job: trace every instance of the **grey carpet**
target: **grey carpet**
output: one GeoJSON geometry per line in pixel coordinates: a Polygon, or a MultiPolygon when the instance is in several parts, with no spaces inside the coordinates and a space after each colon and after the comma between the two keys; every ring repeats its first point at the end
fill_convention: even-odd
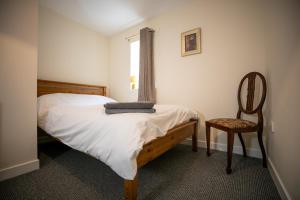
{"type": "MultiPolygon", "coordinates": [[[[207,200],[212,199],[280,199],[279,195],[267,169],[263,168],[260,159],[248,158],[244,158],[238,155],[234,155],[233,160],[233,172],[230,176],[225,173],[226,153],[217,151],[214,151],[211,157],[206,157],[205,150],[201,149],[196,153],[192,152],[190,146],[183,145],[179,145],[168,152],[145,166],[139,171],[139,199],[148,200],[157,199],[166,200],[170,199],[179,200],[185,199],[198,200],[203,199],[207,200]]],[[[108,167],[104,164],[97,160],[77,151],[71,149],[59,143],[53,143],[51,144],[40,146],[40,157],[41,169],[0,183],[0,200],[39,199],[55,200],[58,199],[75,200],[79,199],[102,200],[108,199],[110,200],[123,199],[123,180],[108,167]]]]}

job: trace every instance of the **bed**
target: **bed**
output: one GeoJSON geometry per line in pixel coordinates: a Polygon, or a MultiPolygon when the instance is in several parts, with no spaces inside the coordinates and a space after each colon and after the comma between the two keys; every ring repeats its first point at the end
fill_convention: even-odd
{"type": "MultiPolygon", "coordinates": [[[[174,111],[177,119],[171,119],[170,114],[175,115],[170,110],[175,108],[165,107],[157,107],[157,113],[155,118],[150,114],[145,114],[113,115],[105,117],[99,105],[94,105],[89,105],[84,107],[76,105],[65,106],[65,104],[51,108],[46,114],[40,116],[45,116],[49,119],[57,119],[46,124],[44,118],[40,118],[39,112],[39,127],[52,136],[71,147],[88,154],[102,161],[109,166],[124,179],[125,200],[132,200],[137,198],[138,173],[138,169],[152,160],[158,157],[186,138],[192,136],[192,151],[197,152],[197,146],[198,118],[186,114],[184,109],[174,111]],[[150,122],[139,128],[143,130],[142,135],[150,135],[157,134],[151,137],[143,137],[137,134],[138,138],[134,140],[129,137],[121,135],[128,125],[130,131],[130,121],[140,121],[139,125],[145,124],[145,120],[149,119],[156,122],[158,125],[151,129],[150,122]],[[89,130],[94,126],[100,127],[104,133],[97,137],[103,137],[97,142],[89,142],[96,141],[94,136],[89,136],[96,131],[91,131],[87,134],[83,135],[85,129],[89,130]],[[92,124],[85,123],[73,122],[79,119],[74,116],[81,116],[81,121],[89,117],[87,116],[94,116],[97,121],[92,124]],[[118,126],[108,127],[108,124],[117,119],[121,120],[121,116],[126,116],[126,126],[120,123],[118,126]],[[104,147],[100,144],[105,142],[111,144],[108,150],[103,152],[98,156],[98,150],[104,147]],[[67,133],[71,131],[74,126],[83,131],[77,131],[78,135],[67,137],[67,133]],[[124,155],[125,159],[121,155],[123,151],[130,152],[126,148],[134,150],[128,155],[124,155]],[[118,132],[118,137],[108,137],[109,134],[118,132]],[[125,167],[119,169],[121,160],[125,167]],[[162,122],[154,120],[158,118],[166,120],[162,122]],[[185,118],[180,119],[179,115],[184,115],[185,118]],[[85,141],[83,145],[77,141],[85,141]],[[118,158],[114,158],[113,155],[117,155],[118,158]],[[68,127],[65,125],[71,123],[68,127]],[[58,121],[57,116],[60,116],[58,121]],[[147,134],[152,131],[153,133],[147,134]]],[[[57,97],[61,98],[66,102],[65,98],[71,96],[73,101],[75,95],[77,99],[87,98],[86,96],[92,97],[97,100],[112,101],[107,95],[105,86],[88,85],[82,84],[42,80],[38,80],[37,85],[37,96],[41,99],[51,95],[57,97]],[[79,97],[74,94],[81,94],[79,97]]]]}

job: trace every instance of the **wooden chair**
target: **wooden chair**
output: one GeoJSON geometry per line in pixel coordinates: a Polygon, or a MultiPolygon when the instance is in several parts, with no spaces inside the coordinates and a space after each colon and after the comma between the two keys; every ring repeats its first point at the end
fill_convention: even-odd
{"type": "Polygon", "coordinates": [[[267,167],[265,150],[263,144],[262,136],[263,132],[263,119],[262,108],[265,101],[266,95],[266,81],[263,75],[257,72],[250,72],[244,76],[240,83],[238,91],[238,102],[239,108],[236,119],[227,118],[223,118],[213,119],[206,121],[206,128],[207,150],[207,156],[210,156],[210,129],[211,127],[222,130],[227,132],[227,166],[226,171],[229,175],[232,171],[231,167],[232,157],[232,153],[235,133],[237,133],[239,137],[243,150],[243,154],[245,158],[247,155],[245,145],[242,137],[242,133],[249,132],[257,132],[258,136],[258,139],[263,158],[263,167],[267,167]],[[253,108],[255,93],[255,82],[257,76],[261,79],[263,88],[261,98],[259,103],[256,108],[253,108]],[[248,78],[248,86],[247,95],[246,110],[242,104],[241,92],[243,84],[248,78]],[[258,117],[258,122],[256,123],[246,120],[241,119],[241,113],[249,114],[253,114],[257,113],[258,117]]]}

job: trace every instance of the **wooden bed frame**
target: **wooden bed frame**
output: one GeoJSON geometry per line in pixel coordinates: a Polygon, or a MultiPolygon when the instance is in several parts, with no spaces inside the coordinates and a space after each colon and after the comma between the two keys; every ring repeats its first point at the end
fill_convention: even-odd
{"type": "MultiPolygon", "coordinates": [[[[144,145],[137,158],[137,162],[138,168],[143,166],[152,160],[158,157],[176,145],[181,142],[186,138],[192,136],[192,150],[197,153],[197,141],[198,123],[198,119],[193,119],[188,122],[183,123],[169,130],[165,136],[156,139],[144,145]]],[[[38,80],[37,85],[37,96],[48,94],[57,93],[67,93],[86,94],[90,94],[106,96],[106,86],[100,86],[80,84],[43,80],[38,80]]],[[[133,200],[137,199],[137,193],[138,177],[137,174],[134,180],[124,180],[125,198],[127,200],[133,200]]]]}

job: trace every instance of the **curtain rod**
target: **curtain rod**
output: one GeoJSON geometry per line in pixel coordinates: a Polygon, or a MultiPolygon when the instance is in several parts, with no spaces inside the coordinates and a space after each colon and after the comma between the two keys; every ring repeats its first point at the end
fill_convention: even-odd
{"type": "Polygon", "coordinates": [[[124,38],[127,40],[129,40],[135,37],[139,36],[139,34],[134,34],[132,35],[124,38]]]}
{"type": "MultiPolygon", "coordinates": [[[[131,39],[135,37],[140,35],[141,34],[137,33],[130,36],[124,38],[129,41],[131,39]]],[[[155,32],[153,29],[146,27],[150,30],[148,31],[155,32]]]]}

